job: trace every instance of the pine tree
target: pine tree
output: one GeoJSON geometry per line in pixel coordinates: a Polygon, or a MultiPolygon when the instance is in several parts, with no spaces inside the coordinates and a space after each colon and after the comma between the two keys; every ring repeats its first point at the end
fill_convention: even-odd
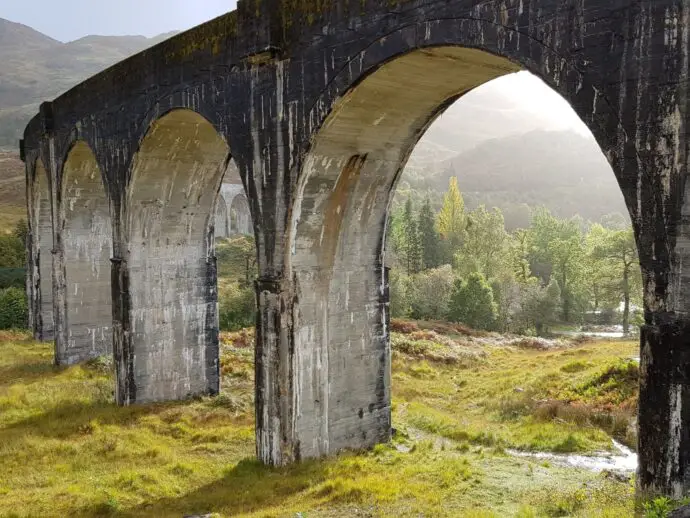
{"type": "Polygon", "coordinates": [[[450,177],[449,190],[445,194],[442,209],[438,216],[438,229],[441,236],[443,238],[446,250],[446,259],[452,262],[453,255],[460,249],[463,241],[466,228],[466,217],[464,211],[464,201],[457,185],[457,177],[450,177]]]}
{"type": "Polygon", "coordinates": [[[431,206],[431,199],[427,196],[419,214],[418,228],[422,251],[424,268],[428,269],[435,268],[441,265],[442,259],[442,253],[439,235],[435,223],[435,215],[431,206]]]}
{"type": "Polygon", "coordinates": [[[409,197],[406,202],[402,220],[403,244],[402,242],[403,256],[403,261],[408,275],[421,271],[422,267],[422,248],[416,220],[414,213],[412,201],[409,197]]]}

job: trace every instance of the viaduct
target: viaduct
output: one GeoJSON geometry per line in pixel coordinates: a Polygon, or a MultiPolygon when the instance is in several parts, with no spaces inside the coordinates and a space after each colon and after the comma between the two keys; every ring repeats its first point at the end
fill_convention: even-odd
{"type": "Polygon", "coordinates": [[[256,440],[258,457],[266,463],[281,464],[387,441],[391,433],[391,387],[387,274],[382,261],[388,207],[400,173],[415,143],[444,108],[467,92],[499,76],[523,69],[536,74],[566,99],[591,130],[614,171],[633,220],[644,279],[645,324],[642,330],[638,490],[680,497],[690,486],[690,267],[690,184],[686,184],[688,169],[688,77],[690,62],[690,0],[240,0],[237,10],[177,36],[103,71],[49,103],[28,124],[20,147],[27,171],[31,324],[38,338],[55,339],[55,363],[69,364],[112,351],[116,366],[116,400],[122,406],[219,392],[217,292],[214,247],[215,206],[225,169],[237,166],[249,206],[257,247],[256,440]]]}

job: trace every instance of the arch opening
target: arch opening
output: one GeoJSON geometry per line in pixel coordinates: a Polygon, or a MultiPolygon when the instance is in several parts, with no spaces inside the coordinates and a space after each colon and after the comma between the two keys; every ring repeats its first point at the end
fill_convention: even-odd
{"type": "Polygon", "coordinates": [[[61,354],[63,363],[73,363],[112,353],[112,298],[111,281],[112,229],[108,198],[103,184],[101,172],[94,154],[84,141],[78,141],[69,152],[63,169],[62,186],[62,236],[66,289],[66,335],[67,341],[61,354]]]}
{"type": "Polygon", "coordinates": [[[210,122],[191,110],[178,109],[169,112],[153,123],[143,140],[133,162],[131,179],[127,195],[126,233],[129,245],[127,255],[130,306],[129,319],[131,328],[129,352],[132,356],[131,390],[136,394],[118,394],[118,400],[139,402],[180,399],[194,395],[217,393],[219,383],[217,294],[213,236],[214,204],[229,157],[228,146],[210,122]]]}
{"type": "Polygon", "coordinates": [[[34,283],[38,293],[37,302],[37,315],[34,332],[38,340],[53,340],[55,330],[53,300],[53,286],[52,259],[53,241],[52,209],[50,185],[45,167],[39,158],[35,163],[34,180],[34,224],[37,247],[38,281],[34,283]]]}
{"type": "Polygon", "coordinates": [[[515,63],[484,51],[463,47],[444,46],[413,50],[381,65],[340,98],[314,139],[303,163],[290,238],[291,248],[289,263],[298,295],[298,317],[293,336],[300,375],[297,389],[301,408],[297,413],[295,430],[302,457],[320,456],[343,449],[365,447],[389,439],[391,427],[391,380],[388,282],[384,259],[389,210],[398,179],[413,149],[430,124],[453,102],[470,91],[492,80],[522,70],[515,63]]]}
{"type": "Polygon", "coordinates": [[[230,222],[228,212],[227,201],[221,189],[216,202],[215,219],[215,236],[220,238],[230,236],[230,222]]]}
{"type": "Polygon", "coordinates": [[[234,160],[230,160],[222,181],[215,206],[215,238],[222,238],[231,237],[240,234],[252,234],[250,209],[247,201],[243,184],[240,177],[238,168],[234,160]]]}
{"type": "Polygon", "coordinates": [[[253,234],[250,210],[246,196],[242,193],[234,197],[230,206],[230,220],[233,233],[243,235],[253,234]]]}

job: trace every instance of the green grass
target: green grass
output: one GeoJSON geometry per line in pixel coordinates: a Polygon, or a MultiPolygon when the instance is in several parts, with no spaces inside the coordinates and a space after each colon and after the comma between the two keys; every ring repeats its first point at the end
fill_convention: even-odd
{"type": "Polygon", "coordinates": [[[51,367],[52,347],[9,332],[0,336],[0,516],[134,516],[176,516],[215,513],[219,516],[300,516],[316,517],[365,516],[542,517],[555,516],[633,516],[632,485],[597,474],[504,454],[505,447],[558,451],[592,451],[609,447],[606,424],[589,422],[590,414],[617,411],[629,402],[627,369],[615,370],[637,347],[627,342],[590,343],[562,350],[546,351],[457,342],[431,337],[432,360],[396,351],[394,355],[394,440],[369,452],[354,452],[283,468],[268,468],[254,460],[253,401],[253,356],[251,332],[225,335],[222,350],[223,392],[218,398],[120,408],[113,403],[112,364],[105,360],[68,368],[51,367]],[[555,418],[540,405],[528,406],[527,395],[560,402],[560,408],[585,404],[590,411],[586,420],[555,418]]]}

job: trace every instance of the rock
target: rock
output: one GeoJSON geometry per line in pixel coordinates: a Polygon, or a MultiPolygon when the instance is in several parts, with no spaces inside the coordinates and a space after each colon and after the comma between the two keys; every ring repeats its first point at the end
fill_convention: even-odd
{"type": "Polygon", "coordinates": [[[686,505],[675,510],[668,514],[668,518],[690,518],[690,505],[686,505]]]}
{"type": "Polygon", "coordinates": [[[609,479],[620,482],[628,482],[632,475],[617,471],[604,470],[602,473],[602,476],[609,479]]]}

